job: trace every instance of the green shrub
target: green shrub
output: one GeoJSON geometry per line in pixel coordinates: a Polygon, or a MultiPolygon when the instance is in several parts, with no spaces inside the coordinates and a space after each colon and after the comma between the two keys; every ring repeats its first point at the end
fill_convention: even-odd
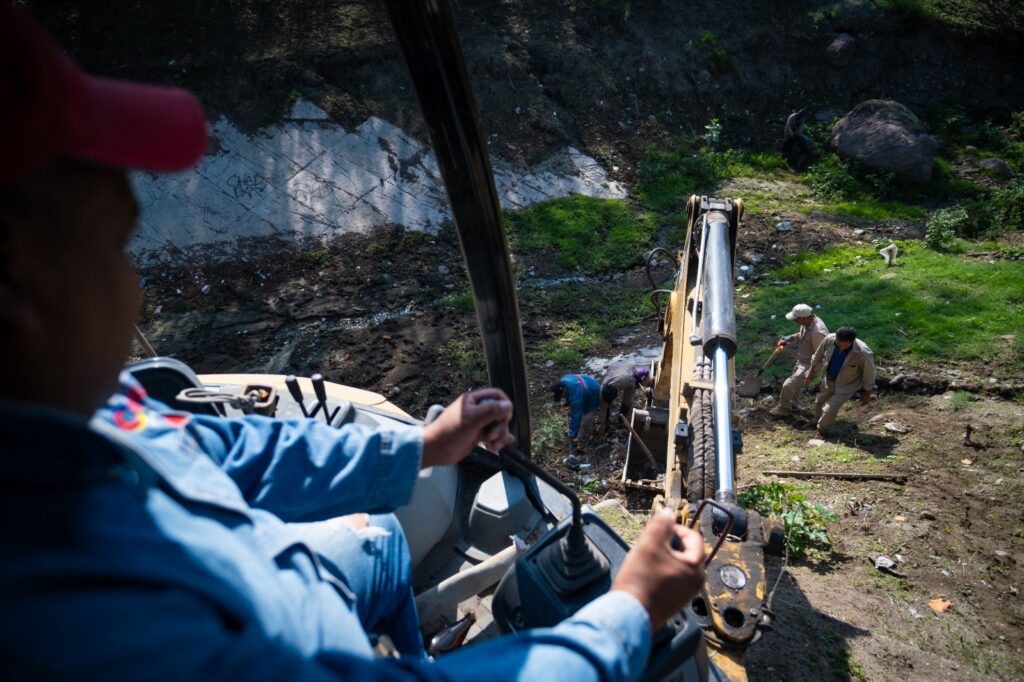
{"type": "Polygon", "coordinates": [[[925,242],[930,248],[938,250],[949,250],[955,242],[956,238],[962,236],[967,230],[967,226],[970,221],[967,209],[962,206],[937,210],[929,218],[927,224],[925,242]]]}
{"type": "Polygon", "coordinates": [[[1008,231],[1015,231],[1024,230],[1024,182],[1019,181],[1011,185],[995,190],[992,194],[988,202],[991,212],[989,218],[991,225],[988,232],[998,234],[1008,231]]]}
{"type": "Polygon", "coordinates": [[[864,188],[852,170],[851,165],[841,160],[835,155],[831,154],[826,156],[809,168],[806,175],[815,197],[821,200],[834,202],[859,198],[863,193],[864,188]]]}
{"type": "Polygon", "coordinates": [[[791,554],[798,558],[813,553],[830,550],[831,544],[826,525],[837,520],[836,514],[823,505],[811,502],[795,486],[779,483],[757,484],[739,495],[739,503],[743,506],[756,511],[763,515],[781,518],[784,526],[787,546],[791,554]]]}

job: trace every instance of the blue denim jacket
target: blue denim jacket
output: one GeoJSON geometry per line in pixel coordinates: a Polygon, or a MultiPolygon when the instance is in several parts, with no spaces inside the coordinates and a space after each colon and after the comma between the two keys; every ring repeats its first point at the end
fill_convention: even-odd
{"type": "Polygon", "coordinates": [[[566,403],[570,407],[569,436],[575,438],[579,432],[583,416],[597,409],[599,405],[601,388],[596,379],[588,375],[574,374],[567,374],[562,377],[560,381],[566,389],[566,403]]]}
{"type": "Polygon", "coordinates": [[[408,501],[420,462],[423,430],[410,426],[382,434],[356,425],[337,430],[311,420],[222,419],[155,410],[138,387],[129,383],[99,412],[92,426],[68,415],[36,406],[0,403],[0,670],[18,677],[94,679],[480,679],[543,679],[556,670],[563,679],[637,679],[649,653],[649,620],[640,603],[622,592],[605,595],[559,626],[473,645],[432,663],[374,658],[343,583],[327,572],[288,521],[311,521],[353,512],[389,510],[408,501]]]}

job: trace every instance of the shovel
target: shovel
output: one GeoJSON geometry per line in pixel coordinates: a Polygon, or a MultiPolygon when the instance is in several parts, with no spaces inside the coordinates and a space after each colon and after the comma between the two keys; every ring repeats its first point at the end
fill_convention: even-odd
{"type": "Polygon", "coordinates": [[[746,376],[736,390],[739,396],[749,398],[754,398],[759,395],[762,383],[762,373],[774,360],[785,347],[777,347],[767,360],[756,373],[746,376]]]}

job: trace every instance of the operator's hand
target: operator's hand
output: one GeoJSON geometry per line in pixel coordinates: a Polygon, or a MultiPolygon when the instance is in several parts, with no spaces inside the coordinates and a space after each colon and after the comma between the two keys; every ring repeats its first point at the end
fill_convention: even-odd
{"type": "Polygon", "coordinates": [[[788,345],[788,341],[784,338],[780,338],[777,343],[776,348],[776,350],[780,350],[788,345]]]}
{"type": "Polygon", "coordinates": [[[485,388],[463,394],[447,407],[435,420],[424,427],[423,467],[455,464],[465,457],[477,443],[483,442],[487,448],[496,452],[515,440],[508,428],[513,409],[512,403],[502,390],[495,388],[485,388]]]}
{"type": "Polygon", "coordinates": [[[812,381],[814,374],[813,368],[807,371],[804,376],[805,382],[809,383],[810,382],[812,381]]]}
{"type": "Polygon", "coordinates": [[[870,404],[872,396],[872,390],[863,390],[861,399],[860,404],[862,406],[867,406],[870,404]]]}
{"type": "Polygon", "coordinates": [[[627,555],[611,589],[623,591],[637,598],[647,611],[651,620],[652,630],[656,630],[674,614],[687,605],[700,589],[704,578],[704,542],[700,534],[693,530],[676,524],[674,514],[668,510],[664,510],[650,521],[636,544],[627,555]],[[677,536],[682,544],[682,551],[672,549],[673,536],[677,536]]]}

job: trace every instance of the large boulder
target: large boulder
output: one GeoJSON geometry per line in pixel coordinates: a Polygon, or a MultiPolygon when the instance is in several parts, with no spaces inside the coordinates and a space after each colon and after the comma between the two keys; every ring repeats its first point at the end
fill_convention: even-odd
{"type": "Polygon", "coordinates": [[[872,169],[893,172],[899,180],[907,182],[927,182],[931,176],[934,156],[938,147],[938,141],[929,134],[923,123],[906,107],[894,101],[870,100],[861,103],[836,123],[832,131],[831,145],[841,157],[855,160],[872,169]]]}

